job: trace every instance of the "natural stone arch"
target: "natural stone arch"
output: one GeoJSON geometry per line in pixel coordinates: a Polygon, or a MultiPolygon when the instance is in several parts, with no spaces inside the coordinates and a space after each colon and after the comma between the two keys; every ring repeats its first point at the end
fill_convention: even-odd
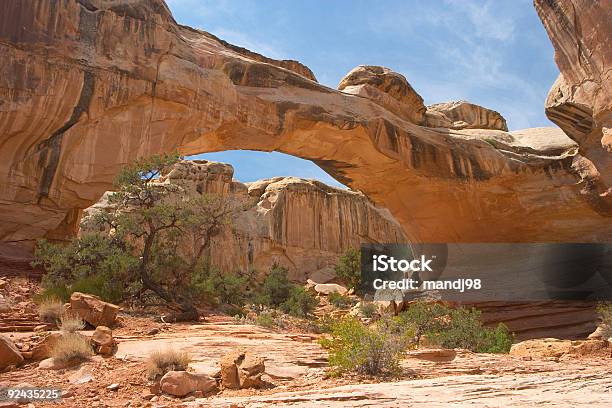
{"type": "Polygon", "coordinates": [[[397,74],[376,68],[341,92],[317,84],[310,70],[295,61],[275,61],[228,44],[207,33],[176,24],[162,0],[133,0],[122,2],[96,0],[60,2],[41,0],[7,0],[0,5],[1,13],[17,17],[0,28],[3,81],[0,91],[9,104],[0,112],[1,158],[0,239],[7,241],[29,241],[42,236],[63,237],[72,232],[79,210],[95,202],[110,185],[121,166],[139,157],[177,150],[184,155],[234,149],[277,151],[311,160],[344,184],[361,191],[379,205],[388,208],[413,242],[598,241],[612,235],[607,198],[602,198],[590,182],[582,192],[583,172],[590,162],[578,154],[578,146],[557,129],[535,129],[510,133],[494,129],[470,129],[453,119],[453,129],[438,127],[447,123],[438,111],[423,115],[418,100],[406,92],[392,93],[384,76],[392,76],[392,86],[397,86],[397,74]]]}

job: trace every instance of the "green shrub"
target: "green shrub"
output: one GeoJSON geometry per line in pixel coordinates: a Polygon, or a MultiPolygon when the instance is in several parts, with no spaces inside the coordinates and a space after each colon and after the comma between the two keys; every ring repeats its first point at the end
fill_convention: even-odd
{"type": "Polygon", "coordinates": [[[191,281],[189,288],[191,292],[188,296],[198,301],[214,305],[234,305],[240,307],[244,306],[251,295],[245,290],[248,286],[248,277],[240,275],[236,273],[223,273],[218,269],[206,264],[199,268],[192,274],[191,281]]]}
{"type": "Polygon", "coordinates": [[[256,303],[272,307],[277,307],[289,299],[290,296],[295,285],[290,282],[287,275],[288,272],[286,268],[274,265],[261,286],[260,290],[255,299],[256,303]]]}
{"type": "Polygon", "coordinates": [[[340,258],[338,263],[335,268],[336,275],[340,279],[348,286],[358,292],[361,282],[361,273],[360,258],[361,256],[360,251],[350,247],[340,258]]]}
{"type": "Polygon", "coordinates": [[[276,327],[276,323],[275,319],[270,312],[263,312],[257,316],[255,320],[255,324],[266,328],[271,328],[276,327]]]}
{"type": "Polygon", "coordinates": [[[344,308],[348,307],[352,305],[352,301],[350,297],[341,294],[337,292],[333,292],[328,295],[328,301],[334,306],[338,308],[344,308]]]}
{"type": "Polygon", "coordinates": [[[362,316],[366,318],[370,318],[374,317],[377,312],[377,308],[375,304],[371,302],[368,302],[362,301],[360,305],[359,306],[359,310],[362,316]]]}
{"type": "Polygon", "coordinates": [[[377,325],[366,326],[358,319],[351,316],[332,323],[330,329],[331,338],[321,339],[320,344],[329,351],[329,362],[333,369],[332,374],[341,374],[345,372],[352,372],[368,375],[396,375],[400,372],[399,362],[405,350],[409,345],[413,332],[405,330],[406,326],[399,324],[397,319],[383,319],[377,325]]]}
{"type": "Polygon", "coordinates": [[[513,339],[506,326],[501,324],[494,328],[487,328],[482,325],[481,314],[478,310],[474,309],[459,308],[453,309],[441,304],[417,302],[409,306],[408,310],[400,314],[399,319],[405,324],[413,325],[415,329],[415,342],[418,342],[424,334],[430,342],[445,348],[462,348],[477,352],[500,353],[505,353],[509,352],[513,339]]]}
{"type": "Polygon", "coordinates": [[[291,291],[288,299],[280,305],[280,309],[284,312],[296,317],[302,317],[300,318],[308,317],[314,310],[318,304],[317,299],[309,292],[300,286],[294,286],[291,291]]]}

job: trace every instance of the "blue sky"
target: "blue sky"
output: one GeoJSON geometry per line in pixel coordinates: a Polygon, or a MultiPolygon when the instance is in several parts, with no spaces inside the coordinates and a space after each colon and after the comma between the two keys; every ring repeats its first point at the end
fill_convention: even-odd
{"type": "MultiPolygon", "coordinates": [[[[362,64],[383,65],[403,74],[424,99],[426,104],[463,99],[497,110],[506,117],[510,130],[552,125],[544,115],[544,99],[559,72],[553,61],[553,48],[530,0],[388,0],[379,2],[358,0],[166,0],[178,22],[208,31],[229,42],[277,59],[296,59],[308,66],[322,84],[335,88],[340,79],[355,66],[362,64]]],[[[277,175],[292,175],[334,182],[327,174],[310,162],[276,153],[243,152],[206,153],[200,157],[231,163],[236,169],[235,177],[244,182],[277,175]]]]}

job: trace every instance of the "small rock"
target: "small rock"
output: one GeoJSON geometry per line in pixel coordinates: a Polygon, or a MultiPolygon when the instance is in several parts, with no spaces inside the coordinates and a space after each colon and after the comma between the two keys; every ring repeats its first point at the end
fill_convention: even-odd
{"type": "Polygon", "coordinates": [[[91,341],[95,351],[99,354],[107,355],[112,354],[114,349],[115,343],[112,333],[111,329],[105,326],[97,326],[92,336],[91,341]]]}
{"type": "Polygon", "coordinates": [[[71,295],[70,302],[70,309],[88,323],[95,327],[102,326],[112,327],[116,320],[117,314],[120,308],[116,305],[103,301],[98,297],[93,295],[75,292],[71,295]]]}
{"type": "Polygon", "coordinates": [[[181,397],[185,396],[195,391],[200,391],[204,394],[209,392],[216,388],[216,381],[207,375],[203,374],[195,374],[184,371],[170,371],[164,375],[160,381],[160,387],[162,391],[168,394],[181,397]]]}
{"type": "Polygon", "coordinates": [[[155,397],[155,394],[150,393],[150,392],[146,390],[141,393],[141,397],[146,400],[153,400],[151,399],[155,397]]]}
{"type": "Polygon", "coordinates": [[[328,284],[317,284],[314,286],[314,290],[319,294],[328,295],[332,293],[338,293],[342,295],[345,295],[348,291],[346,288],[340,285],[331,283],[326,283],[328,284]]]}
{"type": "Polygon", "coordinates": [[[120,384],[116,383],[113,383],[105,388],[111,391],[116,391],[120,388],[120,384]]]}
{"type": "Polygon", "coordinates": [[[35,327],[34,330],[35,332],[46,331],[48,328],[49,327],[45,324],[43,324],[35,327]]]}
{"type": "Polygon", "coordinates": [[[602,324],[597,327],[595,331],[588,336],[588,339],[601,339],[610,337],[609,333],[612,333],[612,330],[604,324],[602,324]]]}
{"type": "Polygon", "coordinates": [[[89,382],[93,380],[93,374],[92,370],[88,367],[84,366],[85,367],[82,367],[76,372],[69,377],[69,382],[72,384],[83,384],[89,382]]]}
{"type": "Polygon", "coordinates": [[[265,366],[263,358],[241,351],[232,351],[224,356],[220,361],[221,371],[221,382],[223,387],[231,389],[246,388],[261,388],[265,383],[261,378],[265,371],[265,366]]]}
{"type": "Polygon", "coordinates": [[[149,330],[146,333],[146,335],[155,335],[159,333],[159,328],[153,328],[149,330]]]}
{"type": "Polygon", "coordinates": [[[24,358],[12,340],[4,335],[0,335],[0,371],[10,366],[16,366],[20,364],[24,361],[24,358]]]}
{"type": "Polygon", "coordinates": [[[45,370],[57,370],[66,368],[74,366],[78,364],[78,361],[62,361],[51,357],[41,361],[38,366],[38,369],[45,370]]]}

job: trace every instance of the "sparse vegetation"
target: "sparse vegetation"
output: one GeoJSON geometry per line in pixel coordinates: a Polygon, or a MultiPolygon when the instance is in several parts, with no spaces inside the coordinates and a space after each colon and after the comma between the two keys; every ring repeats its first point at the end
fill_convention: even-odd
{"type": "Polygon", "coordinates": [[[332,374],[337,375],[347,372],[353,372],[366,375],[397,375],[400,371],[399,362],[405,350],[409,346],[414,334],[412,329],[399,323],[396,318],[385,318],[374,325],[368,326],[364,324],[357,318],[350,316],[331,323],[330,328],[331,338],[322,339],[319,343],[329,351],[329,364],[333,367],[332,374]]]}
{"type": "Polygon", "coordinates": [[[71,313],[66,313],[61,316],[59,328],[64,333],[75,333],[85,328],[85,322],[78,316],[71,313]]]}
{"type": "Polygon", "coordinates": [[[362,316],[366,318],[372,318],[376,315],[377,311],[377,308],[375,304],[371,302],[368,302],[362,301],[360,305],[359,306],[359,310],[362,316]]]}
{"type": "Polygon", "coordinates": [[[340,258],[338,263],[335,268],[336,275],[341,280],[350,288],[352,288],[357,292],[359,289],[361,282],[361,270],[360,261],[361,255],[359,250],[350,247],[340,258]]]}
{"type": "Polygon", "coordinates": [[[337,292],[333,292],[328,295],[328,301],[334,306],[338,308],[344,308],[348,307],[352,305],[352,301],[350,297],[341,294],[337,292]]]}
{"type": "Polygon", "coordinates": [[[93,355],[93,351],[89,339],[82,335],[77,333],[63,333],[62,335],[54,345],[51,351],[51,356],[58,361],[65,363],[69,363],[84,361],[88,359],[93,355]]]}
{"type": "Polygon", "coordinates": [[[101,231],[113,231],[113,234],[99,233],[83,236],[67,245],[56,245],[42,240],[37,243],[35,266],[42,266],[47,271],[42,283],[48,291],[60,295],[63,300],[76,290],[94,294],[114,303],[134,297],[142,298],[151,293],[163,301],[183,320],[197,319],[196,303],[240,303],[242,290],[235,289],[243,283],[239,276],[216,274],[207,269],[205,254],[212,238],[221,232],[224,226],[229,225],[242,206],[241,200],[219,196],[185,194],[179,186],[156,183],[155,179],[169,166],[179,161],[179,155],[156,155],[128,166],[122,170],[115,182],[116,191],[108,197],[110,211],[99,211],[83,222],[101,231]],[[215,288],[215,296],[209,299],[211,286],[215,288]]]}
{"type": "Polygon", "coordinates": [[[480,317],[480,312],[475,309],[467,309],[462,307],[453,309],[441,304],[421,302],[417,302],[409,306],[407,311],[400,314],[399,318],[402,322],[415,328],[415,343],[419,342],[422,336],[426,336],[429,342],[447,348],[463,348],[478,352],[499,353],[507,353],[512,345],[513,338],[505,325],[500,324],[495,328],[488,328],[483,326],[480,317]]]}
{"type": "Polygon", "coordinates": [[[146,367],[147,377],[152,380],[158,379],[168,372],[171,371],[186,371],[191,360],[190,356],[187,352],[174,350],[175,349],[168,349],[164,350],[153,351],[148,358],[146,367]]]}
{"type": "Polygon", "coordinates": [[[274,316],[269,312],[262,312],[256,317],[255,322],[256,325],[267,328],[272,328],[276,326],[276,324],[274,316]]]}
{"type": "Polygon", "coordinates": [[[56,324],[61,318],[63,314],[64,308],[64,304],[61,300],[54,296],[45,297],[40,300],[38,307],[38,313],[39,317],[43,322],[47,323],[56,324]]]}
{"type": "Polygon", "coordinates": [[[597,310],[601,320],[601,325],[604,329],[604,333],[602,333],[604,337],[612,337],[612,302],[607,303],[603,302],[598,305],[597,310]]]}
{"type": "Polygon", "coordinates": [[[288,278],[288,272],[286,268],[276,265],[274,265],[264,280],[254,300],[254,303],[271,307],[278,307],[288,299],[294,286],[288,278]]]}
{"type": "Polygon", "coordinates": [[[318,300],[309,292],[302,287],[297,285],[292,288],[288,299],[280,305],[280,309],[284,312],[295,317],[306,318],[311,314],[318,304],[318,300]]]}

